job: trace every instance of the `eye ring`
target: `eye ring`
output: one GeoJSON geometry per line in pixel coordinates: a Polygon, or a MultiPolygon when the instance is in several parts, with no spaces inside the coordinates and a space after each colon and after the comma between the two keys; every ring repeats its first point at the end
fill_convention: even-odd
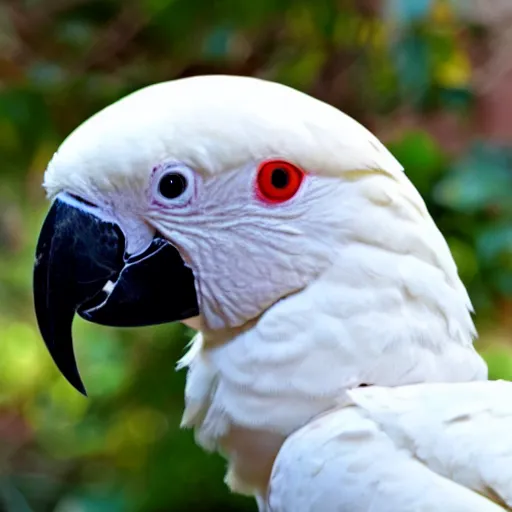
{"type": "Polygon", "coordinates": [[[262,200],[268,203],[281,203],[289,200],[296,195],[300,187],[304,177],[304,172],[298,167],[288,162],[281,160],[274,160],[263,162],[258,169],[256,185],[258,197],[262,200]]]}
{"type": "Polygon", "coordinates": [[[185,175],[182,173],[174,171],[170,171],[161,176],[158,183],[158,192],[165,200],[173,200],[178,198],[186,192],[188,185],[188,181],[185,175]]]}
{"type": "Polygon", "coordinates": [[[196,196],[199,184],[199,177],[194,170],[180,163],[168,162],[153,168],[150,191],[151,197],[151,201],[163,207],[174,208],[182,208],[187,206],[196,196]]]}

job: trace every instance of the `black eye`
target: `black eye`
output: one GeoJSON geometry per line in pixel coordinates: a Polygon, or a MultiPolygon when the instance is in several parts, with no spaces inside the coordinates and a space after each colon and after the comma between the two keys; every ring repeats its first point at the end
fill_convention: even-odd
{"type": "Polygon", "coordinates": [[[182,174],[178,173],[168,173],[161,177],[159,184],[159,191],[162,196],[168,199],[174,199],[178,197],[186,191],[187,185],[187,179],[182,174]]]}
{"type": "Polygon", "coordinates": [[[289,179],[289,173],[285,169],[278,167],[273,170],[271,177],[271,182],[274,187],[278,189],[283,189],[288,185],[289,179]]]}

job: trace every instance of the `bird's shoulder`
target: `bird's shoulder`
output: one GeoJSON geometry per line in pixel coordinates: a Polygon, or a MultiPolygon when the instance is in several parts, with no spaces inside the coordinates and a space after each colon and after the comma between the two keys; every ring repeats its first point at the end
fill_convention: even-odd
{"type": "Polygon", "coordinates": [[[499,511],[512,504],[512,464],[512,442],[507,441],[512,424],[512,406],[507,398],[512,392],[512,383],[487,381],[455,384],[420,384],[395,388],[373,387],[358,388],[349,392],[352,404],[323,414],[288,438],[278,455],[273,470],[269,489],[268,508],[274,512],[329,510],[360,512],[378,510],[399,512],[440,510],[453,511],[499,511]]]}

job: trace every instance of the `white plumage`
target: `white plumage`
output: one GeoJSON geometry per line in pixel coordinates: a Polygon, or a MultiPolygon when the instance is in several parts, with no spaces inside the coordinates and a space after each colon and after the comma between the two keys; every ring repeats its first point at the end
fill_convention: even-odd
{"type": "Polygon", "coordinates": [[[86,189],[91,183],[103,190],[118,186],[130,179],[140,185],[147,182],[147,171],[163,159],[182,162],[207,175],[218,174],[241,167],[249,162],[278,155],[291,158],[310,172],[336,175],[342,172],[372,168],[392,173],[403,171],[401,166],[375,136],[354,120],[333,107],[286,86],[254,78],[226,76],[199,76],[149,86],[133,93],[96,114],[79,126],[62,144],[49,166],[44,185],[51,196],[64,187],[86,189]]]}
{"type": "Polygon", "coordinates": [[[478,492],[510,504],[511,487],[506,478],[506,443],[500,446],[509,426],[507,399],[508,384],[486,382],[487,368],[472,346],[475,335],[469,299],[447,245],[401,166],[377,139],[354,120],[335,109],[290,88],[257,79],[218,76],[193,78],[157,85],[138,91],[94,116],[71,135],[54,156],[44,179],[50,197],[64,191],[85,197],[122,226],[130,249],[142,250],[157,230],[175,245],[194,272],[201,313],[201,330],[179,366],[188,368],[183,425],[195,428],[198,442],[207,449],[218,449],[230,460],[226,482],[235,491],[256,496],[261,509],[276,512],[342,511],[383,512],[501,510],[478,492]],[[261,204],[254,195],[254,176],[261,161],[273,158],[287,159],[308,172],[304,185],[294,199],[276,207],[261,204]],[[190,202],[163,209],[152,201],[154,172],[169,163],[183,167],[194,187],[190,202]]]}
{"type": "Polygon", "coordinates": [[[512,426],[511,386],[507,381],[444,384],[422,384],[392,388],[375,387],[361,388],[350,391],[350,405],[319,417],[292,435],[283,446],[274,466],[269,493],[269,509],[273,512],[312,511],[393,512],[399,511],[426,512],[441,510],[448,512],[493,512],[509,510],[512,505],[512,444],[509,439],[512,426]]]}

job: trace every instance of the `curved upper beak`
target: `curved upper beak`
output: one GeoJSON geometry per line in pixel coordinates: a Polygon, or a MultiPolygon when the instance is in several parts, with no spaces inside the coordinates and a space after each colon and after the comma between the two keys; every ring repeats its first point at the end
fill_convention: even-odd
{"type": "Polygon", "coordinates": [[[157,235],[144,253],[129,258],[125,253],[125,239],[122,231],[118,225],[104,220],[58,197],[51,207],[42,227],[37,246],[33,280],[34,305],[40,332],[55,363],[67,380],[81,393],[86,394],[75,360],[72,338],[72,322],[76,312],[85,319],[97,324],[128,327],[150,325],[182,320],[198,315],[199,310],[193,274],[184,262],[176,248],[157,235]]]}

